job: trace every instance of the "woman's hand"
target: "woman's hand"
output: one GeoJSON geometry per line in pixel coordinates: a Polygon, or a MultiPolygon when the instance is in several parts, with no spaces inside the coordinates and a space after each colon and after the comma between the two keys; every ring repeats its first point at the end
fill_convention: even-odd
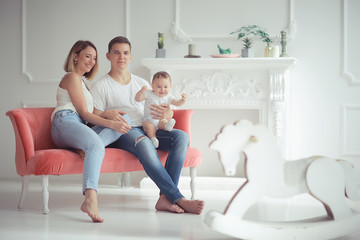
{"type": "Polygon", "coordinates": [[[104,119],[108,119],[105,121],[108,121],[109,125],[105,125],[108,127],[114,129],[114,130],[123,134],[127,133],[131,128],[131,127],[122,115],[126,114],[126,112],[119,110],[107,110],[103,112],[95,108],[94,109],[94,114],[104,119]]]}
{"type": "Polygon", "coordinates": [[[99,115],[102,117],[110,120],[122,122],[127,123],[125,119],[124,119],[122,115],[126,114],[126,113],[120,110],[107,110],[103,112],[99,115]]]}
{"type": "Polygon", "coordinates": [[[131,128],[131,126],[125,121],[126,122],[118,121],[113,121],[112,127],[111,128],[120,133],[124,134],[128,132],[131,128]]]}
{"type": "Polygon", "coordinates": [[[168,104],[164,104],[158,105],[152,104],[150,108],[151,112],[151,116],[152,115],[154,119],[168,119],[168,120],[172,118],[173,116],[173,112],[169,105],[168,104]]]}

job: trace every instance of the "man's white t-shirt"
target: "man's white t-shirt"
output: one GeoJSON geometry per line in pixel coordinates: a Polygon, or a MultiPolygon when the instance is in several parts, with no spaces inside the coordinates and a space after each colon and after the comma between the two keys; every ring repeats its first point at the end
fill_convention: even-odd
{"type": "Polygon", "coordinates": [[[132,122],[132,126],[142,126],[143,119],[144,115],[144,101],[138,103],[135,99],[136,94],[143,86],[147,86],[149,89],[151,88],[149,82],[135,75],[131,74],[131,80],[127,85],[123,85],[117,82],[107,73],[105,76],[98,80],[94,84],[91,89],[91,93],[93,97],[94,105],[95,108],[101,111],[110,110],[120,110],[126,112],[129,116],[132,122]]]}

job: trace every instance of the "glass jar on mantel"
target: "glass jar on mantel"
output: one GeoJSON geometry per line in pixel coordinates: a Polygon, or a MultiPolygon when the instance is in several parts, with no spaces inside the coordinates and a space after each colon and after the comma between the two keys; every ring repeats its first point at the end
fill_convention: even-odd
{"type": "Polygon", "coordinates": [[[280,46],[266,46],[265,49],[264,53],[264,57],[271,57],[278,58],[280,54],[279,47],[280,46]]]}

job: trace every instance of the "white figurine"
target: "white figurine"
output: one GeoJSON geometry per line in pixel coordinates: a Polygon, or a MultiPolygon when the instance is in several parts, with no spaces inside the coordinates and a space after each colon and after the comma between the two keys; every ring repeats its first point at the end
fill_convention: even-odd
{"type": "Polygon", "coordinates": [[[357,190],[354,167],[350,162],[318,156],[291,161],[284,160],[275,138],[263,125],[253,125],[249,120],[243,120],[223,127],[210,144],[210,148],[218,151],[220,160],[223,166],[226,175],[234,175],[236,171],[236,166],[242,153],[245,157],[244,167],[246,176],[246,180],[229,202],[223,214],[213,211],[208,212],[205,218],[205,223],[215,230],[235,237],[247,239],[329,239],[345,235],[360,228],[360,195],[357,190]],[[244,218],[246,211],[258,200],[262,197],[281,198],[287,198],[304,193],[308,193],[323,204],[328,216],[317,221],[307,220],[276,223],[272,222],[251,221],[244,218]]]}

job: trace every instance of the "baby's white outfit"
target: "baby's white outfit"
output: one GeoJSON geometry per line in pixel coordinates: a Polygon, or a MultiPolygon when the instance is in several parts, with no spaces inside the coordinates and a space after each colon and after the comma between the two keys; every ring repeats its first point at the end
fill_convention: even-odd
{"type": "Polygon", "coordinates": [[[169,93],[167,96],[161,97],[157,96],[153,91],[154,90],[148,90],[144,92],[144,94],[146,98],[144,110],[144,117],[143,121],[147,121],[152,122],[155,126],[157,131],[158,129],[158,127],[159,119],[153,119],[153,117],[150,112],[151,112],[150,108],[152,104],[159,105],[165,103],[170,105],[172,101],[174,98],[174,96],[169,93]]]}

